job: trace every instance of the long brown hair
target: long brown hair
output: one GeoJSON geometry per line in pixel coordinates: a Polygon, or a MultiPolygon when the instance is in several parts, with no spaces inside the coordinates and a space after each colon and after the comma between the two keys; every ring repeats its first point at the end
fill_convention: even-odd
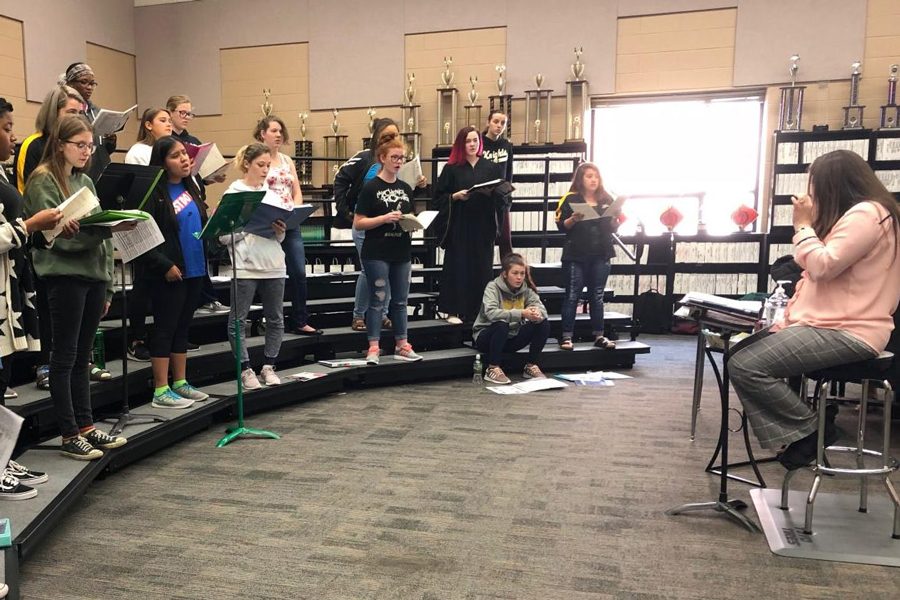
{"type": "MultiPolygon", "coordinates": [[[[92,133],[92,127],[86,118],[82,115],[67,115],[58,121],[56,127],[50,133],[45,146],[41,162],[29,176],[29,180],[40,173],[50,173],[65,198],[71,195],[68,185],[68,178],[65,174],[65,158],[63,152],[63,144],[75,136],[85,132],[92,133]]],[[[82,169],[73,169],[72,174],[88,170],[90,165],[90,157],[82,169]]]]}
{"type": "Polygon", "coordinates": [[[570,187],[569,192],[580,194],[583,198],[585,196],[584,179],[586,173],[589,169],[595,171],[600,179],[600,185],[595,193],[595,197],[599,200],[603,195],[604,191],[602,179],[599,169],[596,164],[589,162],[581,162],[575,171],[570,187]]]}
{"type": "Polygon", "coordinates": [[[145,110],[142,116],[137,135],[136,142],[143,143],[152,146],[155,141],[151,132],[146,126],[148,124],[152,124],[154,120],[160,113],[164,112],[171,117],[171,113],[167,109],[159,107],[154,108],[149,108],[145,110]]]}
{"type": "Polygon", "coordinates": [[[525,284],[531,289],[536,292],[537,288],[532,279],[530,269],[522,255],[517,253],[510,253],[501,260],[501,268],[503,274],[508,274],[513,266],[521,266],[525,268],[525,284]]]}
{"type": "Polygon", "coordinates": [[[837,221],[851,208],[858,203],[868,201],[881,205],[890,216],[895,237],[895,255],[900,244],[900,210],[893,196],[876,176],[865,160],[855,153],[847,150],[836,150],[820,156],[809,166],[809,180],[815,206],[813,228],[821,240],[829,233],[837,221]]]}

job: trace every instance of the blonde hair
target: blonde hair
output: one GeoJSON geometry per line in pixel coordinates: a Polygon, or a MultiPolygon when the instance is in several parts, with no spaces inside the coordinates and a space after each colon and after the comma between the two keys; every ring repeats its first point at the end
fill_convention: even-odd
{"type": "Polygon", "coordinates": [[[269,155],[269,149],[264,143],[251,143],[240,148],[232,162],[233,162],[234,166],[243,173],[247,173],[248,169],[244,165],[265,154],[269,155]]]}
{"type": "Polygon", "coordinates": [[[73,88],[67,85],[62,85],[54,88],[46,95],[35,120],[35,129],[48,137],[57,124],[59,111],[64,108],[69,99],[74,99],[84,106],[86,103],[82,96],[73,88]]]}
{"type": "Polygon", "coordinates": [[[169,97],[166,103],[166,108],[170,113],[174,112],[179,105],[186,103],[192,103],[190,98],[186,95],[174,95],[169,97]]]}

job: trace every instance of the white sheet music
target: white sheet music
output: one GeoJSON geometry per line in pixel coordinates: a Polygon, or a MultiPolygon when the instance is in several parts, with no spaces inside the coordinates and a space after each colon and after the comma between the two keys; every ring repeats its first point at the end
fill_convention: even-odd
{"type": "Polygon", "coordinates": [[[0,406],[0,464],[5,465],[8,463],[16,444],[24,419],[20,416],[3,406],[0,406]]]}
{"type": "Polygon", "coordinates": [[[164,238],[155,220],[151,218],[143,221],[139,221],[136,227],[132,231],[113,232],[114,247],[119,250],[123,263],[128,263],[164,242],[164,238]]]}
{"type": "Polygon", "coordinates": [[[86,185],[73,194],[56,207],[62,212],[63,217],[54,229],[45,231],[43,233],[44,238],[49,242],[60,234],[65,224],[83,217],[87,215],[95,208],[99,207],[99,201],[86,185]]]}

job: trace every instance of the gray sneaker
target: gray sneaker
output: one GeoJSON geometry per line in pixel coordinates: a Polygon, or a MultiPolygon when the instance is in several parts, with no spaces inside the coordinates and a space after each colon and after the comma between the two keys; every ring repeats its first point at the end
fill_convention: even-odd
{"type": "Polygon", "coordinates": [[[165,391],[158,395],[154,394],[151,406],[155,408],[185,409],[193,405],[194,400],[181,397],[169,388],[167,387],[165,391]]]}
{"type": "Polygon", "coordinates": [[[196,401],[204,401],[208,399],[209,395],[195,388],[187,383],[172,389],[172,391],[183,398],[196,401]]]}
{"type": "Polygon", "coordinates": [[[262,386],[260,382],[252,368],[247,368],[241,372],[241,382],[243,390],[248,391],[260,389],[262,386]]]}

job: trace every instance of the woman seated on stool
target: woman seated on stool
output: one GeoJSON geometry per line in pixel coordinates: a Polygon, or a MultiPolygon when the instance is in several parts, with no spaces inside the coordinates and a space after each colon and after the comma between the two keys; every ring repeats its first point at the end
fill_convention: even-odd
{"type": "MultiPolygon", "coordinates": [[[[787,470],[803,467],[815,459],[817,452],[817,422],[815,413],[784,379],[825,368],[875,358],[885,347],[893,327],[892,316],[900,300],[900,260],[898,254],[900,215],[896,202],[863,159],[849,151],[841,150],[822,155],[810,165],[808,195],[793,199],[794,258],[804,271],[781,321],[745,341],[728,362],[731,380],[761,446],[773,449],[788,444],[778,459],[787,470]]],[[[827,415],[825,446],[834,444],[840,436],[833,412],[827,415]]]]}
{"type": "Polygon", "coordinates": [[[502,270],[500,276],[489,282],[485,288],[481,307],[473,327],[473,337],[476,349],[487,354],[488,365],[485,377],[487,381],[498,384],[509,384],[510,380],[500,366],[503,353],[517,351],[529,345],[529,356],[523,374],[525,378],[544,378],[543,374],[537,363],[549,334],[549,327],[546,310],[538,295],[524,258],[520,254],[510,253],[501,262],[502,270]]]}

